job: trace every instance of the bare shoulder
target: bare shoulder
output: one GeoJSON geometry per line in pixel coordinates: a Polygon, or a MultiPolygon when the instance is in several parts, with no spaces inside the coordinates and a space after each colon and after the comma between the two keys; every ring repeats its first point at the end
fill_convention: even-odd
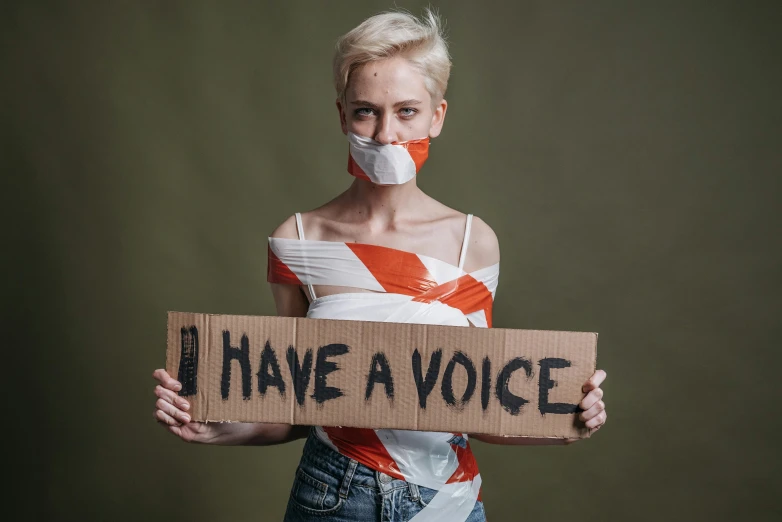
{"type": "Polygon", "coordinates": [[[298,239],[298,235],[296,222],[295,215],[292,215],[289,217],[279,225],[275,229],[270,235],[270,237],[275,238],[294,239],[298,239]]]}
{"type": "MultiPolygon", "coordinates": [[[[270,280],[270,285],[278,316],[293,317],[305,317],[308,309],[308,303],[307,298],[299,285],[292,284],[272,283],[270,280]]],[[[279,225],[275,229],[270,235],[271,238],[294,239],[298,238],[295,214],[287,218],[279,225]]]]}
{"type": "Polygon", "coordinates": [[[465,260],[465,271],[470,272],[496,264],[500,261],[500,251],[498,239],[493,229],[481,218],[474,216],[472,221],[470,239],[468,247],[467,256],[465,260]]]}

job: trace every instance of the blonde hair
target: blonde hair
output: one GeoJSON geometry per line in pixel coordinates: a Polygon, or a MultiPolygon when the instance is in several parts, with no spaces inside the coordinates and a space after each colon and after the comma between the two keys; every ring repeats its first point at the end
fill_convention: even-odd
{"type": "Polygon", "coordinates": [[[368,18],[358,26],[338,39],[333,64],[333,78],[338,97],[344,104],[346,90],[350,75],[358,67],[369,62],[399,56],[406,58],[424,77],[426,88],[432,98],[432,103],[437,104],[444,97],[450,73],[451,63],[439,16],[428,7],[420,20],[410,13],[395,11],[382,13],[368,18]]]}

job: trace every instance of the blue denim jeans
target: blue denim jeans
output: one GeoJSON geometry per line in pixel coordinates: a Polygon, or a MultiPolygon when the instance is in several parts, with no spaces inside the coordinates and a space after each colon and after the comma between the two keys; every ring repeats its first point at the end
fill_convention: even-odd
{"type": "MultiPolygon", "coordinates": [[[[371,469],[335,451],[318,439],[313,430],[306,441],[300,463],[297,469],[284,520],[286,522],[346,522],[351,521],[372,522],[407,522],[428,505],[438,491],[412,484],[371,469]]],[[[486,522],[483,503],[477,501],[466,522],[486,522]]]]}

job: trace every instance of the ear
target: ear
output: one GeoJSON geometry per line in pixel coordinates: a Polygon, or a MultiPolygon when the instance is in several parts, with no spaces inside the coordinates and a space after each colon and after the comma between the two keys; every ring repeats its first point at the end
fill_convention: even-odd
{"type": "Polygon", "coordinates": [[[436,138],[441,132],[445,117],[447,109],[447,101],[443,98],[436,107],[435,107],[429,131],[429,138],[436,138]]]}
{"type": "Polygon", "coordinates": [[[336,101],[336,106],[339,113],[341,128],[343,134],[347,135],[347,128],[346,117],[345,112],[340,99],[338,97],[336,101]]]}

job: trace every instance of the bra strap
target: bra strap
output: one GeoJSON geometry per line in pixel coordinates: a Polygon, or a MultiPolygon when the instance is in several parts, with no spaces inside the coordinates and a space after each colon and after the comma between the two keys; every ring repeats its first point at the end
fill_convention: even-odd
{"type": "Polygon", "coordinates": [[[471,226],[473,215],[469,213],[467,216],[465,230],[464,238],[460,255],[459,262],[459,269],[463,271],[463,268],[469,243],[470,234],[471,230],[471,226]]]}
{"type": "MultiPolygon", "coordinates": [[[[304,233],[303,225],[302,223],[301,214],[297,212],[295,216],[297,227],[298,236],[300,240],[305,240],[304,233]]],[[[312,284],[309,284],[308,287],[313,302],[316,298],[315,293],[312,284]]]]}

